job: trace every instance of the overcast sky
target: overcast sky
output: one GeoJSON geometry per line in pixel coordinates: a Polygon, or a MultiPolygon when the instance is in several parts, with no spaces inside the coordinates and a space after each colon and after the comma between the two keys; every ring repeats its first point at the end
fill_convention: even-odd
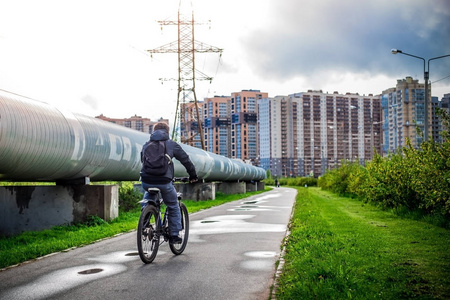
{"type": "MultiPolygon", "coordinates": [[[[205,23],[195,27],[196,40],[224,49],[222,54],[196,54],[196,69],[214,78],[212,83],[204,81],[196,83],[197,99],[219,95],[226,95],[246,89],[258,89],[272,97],[306,91],[310,89],[342,93],[379,94],[385,89],[395,86],[396,80],[411,76],[423,83],[423,61],[400,54],[391,55],[391,49],[396,48],[425,59],[450,54],[450,0],[317,0],[311,1],[289,0],[192,0],[196,21],[205,23]]],[[[157,20],[177,20],[178,0],[0,0],[0,88],[52,104],[57,107],[92,116],[103,114],[109,117],[124,118],[137,114],[155,120],[160,117],[174,119],[177,91],[176,81],[161,82],[157,78],[177,78],[177,54],[155,54],[151,58],[145,50],[154,49],[177,39],[176,26],[163,26],[162,31],[157,20]]],[[[432,83],[432,95],[441,98],[444,93],[450,93],[450,56],[430,62],[430,79],[432,83]]]]}

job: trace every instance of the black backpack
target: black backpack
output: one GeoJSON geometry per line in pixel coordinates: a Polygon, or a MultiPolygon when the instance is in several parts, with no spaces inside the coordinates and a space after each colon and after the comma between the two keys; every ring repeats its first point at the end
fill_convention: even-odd
{"type": "Polygon", "coordinates": [[[172,161],[170,156],[167,154],[166,145],[166,141],[150,141],[147,146],[144,150],[143,157],[143,170],[146,174],[158,176],[164,175],[167,172],[168,168],[172,161]]]}

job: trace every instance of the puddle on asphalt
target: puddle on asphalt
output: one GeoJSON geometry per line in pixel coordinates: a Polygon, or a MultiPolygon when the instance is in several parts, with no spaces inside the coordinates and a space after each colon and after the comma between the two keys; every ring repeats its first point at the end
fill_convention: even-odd
{"type": "Polygon", "coordinates": [[[241,262],[240,266],[245,269],[254,270],[269,270],[274,269],[274,263],[270,260],[247,260],[249,261],[245,261],[241,262]]]}
{"type": "Polygon", "coordinates": [[[274,268],[274,262],[272,258],[273,258],[278,254],[274,251],[250,251],[244,253],[245,256],[253,258],[252,260],[247,260],[240,263],[240,266],[245,269],[257,271],[264,270],[270,270],[274,268]]]}
{"type": "Polygon", "coordinates": [[[116,251],[118,252],[113,252],[106,254],[94,257],[88,258],[88,260],[97,261],[97,262],[106,263],[123,263],[131,261],[138,259],[138,252],[134,251],[116,251]]]}
{"type": "Polygon", "coordinates": [[[276,198],[281,196],[281,193],[276,193],[272,194],[268,194],[263,196],[258,197],[256,201],[260,201],[265,199],[276,198]]]}
{"type": "Polygon", "coordinates": [[[57,294],[78,286],[86,284],[92,281],[118,274],[124,272],[128,268],[124,265],[118,264],[91,264],[66,268],[54,271],[39,277],[25,285],[18,286],[6,291],[1,292],[0,299],[47,299],[57,294]]]}
{"type": "Polygon", "coordinates": [[[82,271],[78,272],[78,274],[87,275],[92,274],[99,273],[103,271],[103,269],[99,268],[95,268],[93,269],[89,269],[82,271]]]}
{"type": "Polygon", "coordinates": [[[268,208],[252,207],[247,207],[242,206],[232,209],[227,209],[227,211],[276,211],[280,209],[277,209],[268,208]]]}
{"type": "Polygon", "coordinates": [[[276,252],[272,251],[250,251],[243,254],[246,256],[257,258],[269,258],[274,257],[276,256],[276,252]]]}
{"type": "MultiPolygon", "coordinates": [[[[283,232],[286,230],[286,226],[281,224],[257,223],[250,222],[250,219],[254,218],[256,215],[232,214],[228,215],[223,215],[215,216],[212,218],[206,218],[202,220],[190,222],[190,241],[202,242],[198,237],[204,235],[215,234],[232,233],[255,232],[283,232]]],[[[243,210],[250,210],[244,208],[243,210]]]]}
{"type": "Polygon", "coordinates": [[[241,205],[237,206],[238,207],[232,209],[228,209],[228,211],[275,211],[279,209],[279,207],[275,206],[262,206],[260,205],[268,201],[263,201],[262,198],[259,200],[253,200],[245,201],[241,202],[241,205]],[[254,204],[259,204],[257,205],[254,204]]]}

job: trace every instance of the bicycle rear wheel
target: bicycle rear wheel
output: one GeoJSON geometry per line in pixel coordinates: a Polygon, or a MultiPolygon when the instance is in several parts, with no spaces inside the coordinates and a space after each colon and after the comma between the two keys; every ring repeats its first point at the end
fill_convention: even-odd
{"type": "Polygon", "coordinates": [[[152,262],[156,256],[160,243],[160,224],[158,211],[155,205],[147,204],[141,213],[138,225],[137,234],[137,243],[139,255],[142,261],[147,264],[152,262]]]}
{"type": "Polygon", "coordinates": [[[169,244],[171,250],[173,254],[178,255],[182,253],[185,249],[188,241],[189,233],[189,217],[188,212],[186,206],[182,203],[180,203],[181,217],[182,229],[179,233],[180,237],[182,238],[182,242],[179,244],[169,244]]]}

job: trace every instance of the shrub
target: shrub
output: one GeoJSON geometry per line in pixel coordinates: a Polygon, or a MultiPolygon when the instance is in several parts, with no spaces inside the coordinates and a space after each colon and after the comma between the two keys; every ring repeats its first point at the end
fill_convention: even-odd
{"type": "Polygon", "coordinates": [[[280,185],[289,186],[297,186],[304,187],[305,185],[310,186],[317,186],[317,179],[313,177],[284,177],[279,179],[280,185]]]}
{"type": "Polygon", "coordinates": [[[352,179],[351,174],[358,171],[362,167],[357,163],[351,162],[343,160],[340,168],[328,170],[326,172],[319,180],[319,186],[325,190],[329,190],[339,195],[353,195],[353,194],[350,188],[352,179]]]}
{"type": "Polygon", "coordinates": [[[143,194],[134,188],[134,182],[119,182],[119,209],[125,212],[135,210],[138,206],[139,208],[138,201],[139,201],[143,198],[143,194]]]}
{"type": "Polygon", "coordinates": [[[444,219],[450,220],[450,144],[447,140],[441,144],[430,141],[422,143],[419,149],[414,149],[408,140],[407,146],[385,157],[375,154],[374,159],[367,163],[366,167],[344,162],[340,168],[327,171],[318,181],[318,185],[322,188],[342,195],[350,193],[358,196],[361,200],[374,203],[386,208],[401,210],[405,209],[425,215],[442,215],[444,219]]]}

